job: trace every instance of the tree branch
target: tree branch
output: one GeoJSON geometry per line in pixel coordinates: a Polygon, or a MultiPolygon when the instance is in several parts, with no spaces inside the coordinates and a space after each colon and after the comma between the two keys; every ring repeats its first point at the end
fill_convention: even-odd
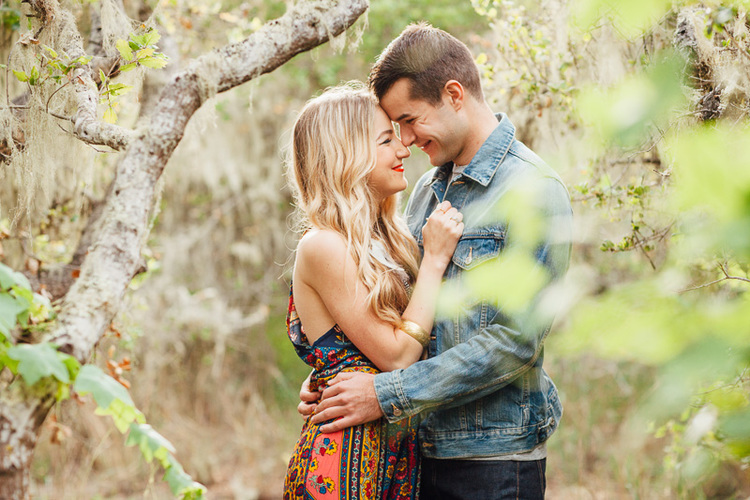
{"type": "MultiPolygon", "coordinates": [[[[118,165],[113,189],[107,199],[96,241],[90,248],[78,278],[64,299],[58,319],[50,338],[62,350],[85,362],[119,308],[123,296],[139,265],[141,246],[148,233],[148,217],[155,198],[155,184],[184,133],[188,121],[202,103],[216,92],[223,92],[277,68],[299,53],[310,49],[341,33],[355,22],[368,8],[368,0],[319,0],[303,2],[292,8],[281,18],[269,23],[242,42],[226,46],[194,61],[164,88],[156,105],[149,125],[130,138],[124,155],[118,165]]],[[[90,77],[82,70],[83,80],[75,83],[79,96],[79,121],[87,120],[93,135],[85,138],[104,138],[106,129],[91,116],[93,92],[90,77]]]]}
{"type": "Polygon", "coordinates": [[[683,293],[700,289],[729,280],[735,280],[750,283],[750,279],[738,276],[734,276],[729,274],[726,263],[719,263],[718,266],[724,276],[724,277],[718,279],[713,281],[681,290],[679,293],[683,293]]]}
{"type": "MultiPolygon", "coordinates": [[[[96,145],[105,145],[119,151],[123,150],[134,136],[134,132],[119,126],[99,121],[97,117],[97,107],[99,100],[98,89],[93,77],[92,64],[76,69],[73,73],[72,78],[77,104],[77,111],[74,121],[74,134],[85,143],[96,145]]],[[[35,4],[38,9],[47,9],[54,12],[43,12],[42,19],[51,19],[51,23],[60,23],[55,27],[58,32],[66,33],[67,44],[61,48],[73,59],[86,55],[83,46],[83,40],[77,29],[75,20],[71,13],[61,9],[57,0],[46,2],[39,2],[35,4]]]]}

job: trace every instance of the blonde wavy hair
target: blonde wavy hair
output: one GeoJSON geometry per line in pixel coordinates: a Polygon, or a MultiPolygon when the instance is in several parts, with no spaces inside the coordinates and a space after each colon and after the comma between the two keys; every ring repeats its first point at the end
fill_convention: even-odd
{"type": "Polygon", "coordinates": [[[401,314],[408,304],[409,296],[399,273],[388,267],[372,256],[370,251],[374,240],[380,241],[394,261],[405,270],[411,283],[415,280],[418,268],[418,248],[404,221],[398,214],[399,194],[392,195],[381,202],[377,201],[368,181],[376,163],[376,133],[374,123],[377,102],[362,82],[350,82],[343,85],[327,89],[323,94],[308,101],[294,124],[288,166],[288,174],[296,205],[297,228],[301,233],[313,227],[336,231],[346,239],[349,250],[357,266],[358,276],[368,289],[368,300],[377,316],[396,326],[401,323],[401,314]]]}

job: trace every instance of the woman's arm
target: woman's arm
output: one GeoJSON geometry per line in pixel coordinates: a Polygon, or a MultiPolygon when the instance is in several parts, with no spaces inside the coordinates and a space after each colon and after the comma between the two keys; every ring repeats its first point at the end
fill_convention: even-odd
{"type": "MultiPolygon", "coordinates": [[[[295,269],[294,294],[316,294],[314,302],[322,303],[331,320],[340,326],[350,340],[382,371],[389,371],[408,366],[419,359],[423,350],[422,345],[408,334],[377,317],[367,301],[368,290],[358,277],[356,264],[347,249],[346,242],[337,232],[326,230],[310,231],[300,242],[295,269]]],[[[425,251],[410,301],[402,316],[404,320],[414,322],[428,332],[432,329],[436,301],[443,274],[449,262],[464,225],[454,221],[461,216],[447,203],[430,216],[424,229],[425,251]]],[[[298,309],[304,324],[303,311],[298,309]]]]}

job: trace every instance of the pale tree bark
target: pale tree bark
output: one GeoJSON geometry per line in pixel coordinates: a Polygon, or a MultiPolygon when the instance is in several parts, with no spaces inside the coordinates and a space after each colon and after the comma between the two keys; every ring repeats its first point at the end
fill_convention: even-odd
{"type": "MultiPolygon", "coordinates": [[[[118,310],[126,290],[139,266],[142,245],[148,235],[150,214],[155,200],[156,184],[175,148],[183,136],[188,121],[204,102],[217,92],[226,91],[280,66],[297,54],[313,48],[340,34],[357,20],[368,8],[368,0],[319,0],[300,2],[279,19],[270,22],[242,42],[225,46],[193,61],[164,87],[147,124],[134,131],[101,122],[96,117],[97,93],[90,68],[79,70],[74,82],[78,107],[75,123],[75,135],[87,143],[106,145],[125,152],[117,165],[114,183],[106,199],[97,234],[84,260],[79,277],[65,296],[56,322],[48,339],[85,364],[118,310]]],[[[39,429],[54,401],[49,391],[23,389],[16,383],[7,386],[0,398],[0,499],[23,499],[28,497],[29,469],[39,429]]],[[[69,13],[62,10],[56,0],[40,0],[35,5],[47,23],[67,23],[57,29],[73,30],[76,35],[64,50],[72,57],[83,55],[82,40],[69,13]]]]}

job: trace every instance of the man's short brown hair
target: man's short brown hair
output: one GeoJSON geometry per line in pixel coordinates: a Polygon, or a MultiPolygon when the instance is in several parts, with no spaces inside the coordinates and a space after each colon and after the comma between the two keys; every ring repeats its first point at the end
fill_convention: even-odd
{"type": "Polygon", "coordinates": [[[481,102],[483,98],[478,69],[470,52],[466,45],[448,33],[425,23],[418,23],[407,26],[402,33],[385,48],[372,68],[369,78],[369,84],[378,99],[382,98],[396,81],[406,77],[411,83],[410,98],[424,100],[434,105],[440,103],[442,90],[446,82],[453,80],[460,82],[469,93],[481,102]]]}

